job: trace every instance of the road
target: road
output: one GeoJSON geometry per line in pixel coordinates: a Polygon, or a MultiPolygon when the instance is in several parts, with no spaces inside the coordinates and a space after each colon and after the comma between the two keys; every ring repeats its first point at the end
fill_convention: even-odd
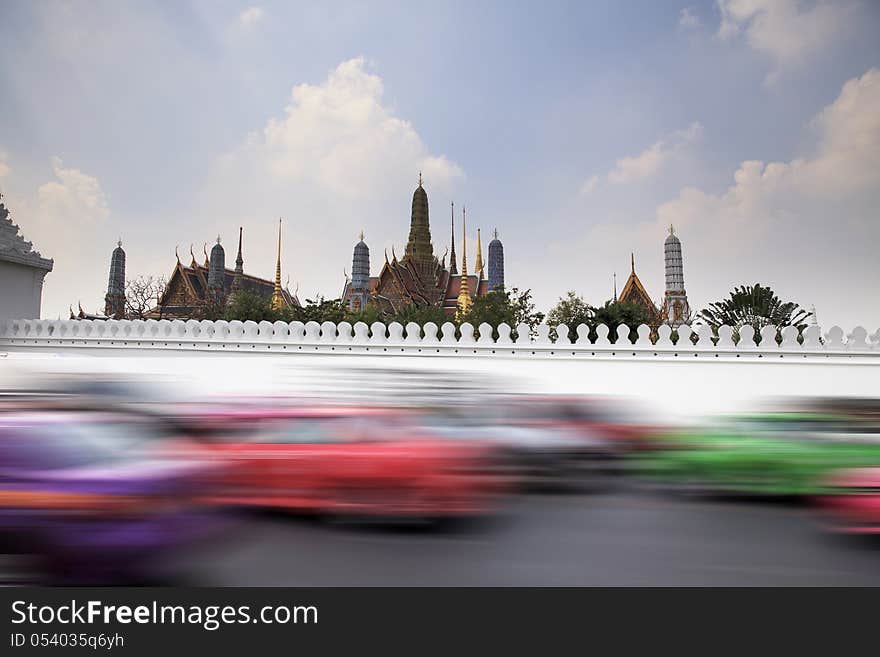
{"type": "Polygon", "coordinates": [[[178,583],[198,585],[265,586],[551,585],[555,586],[762,585],[779,586],[880,585],[880,541],[852,539],[825,533],[812,510],[804,506],[759,501],[694,498],[660,492],[621,482],[613,491],[591,495],[529,494],[514,499],[502,515],[486,522],[443,531],[412,527],[374,527],[339,525],[330,522],[280,514],[244,513],[234,536],[209,548],[163,564],[163,570],[178,583]]]}

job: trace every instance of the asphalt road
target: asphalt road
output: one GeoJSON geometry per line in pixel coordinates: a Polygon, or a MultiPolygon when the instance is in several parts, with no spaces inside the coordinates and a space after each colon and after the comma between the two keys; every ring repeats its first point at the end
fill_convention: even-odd
{"type": "Polygon", "coordinates": [[[627,585],[867,585],[880,586],[880,541],[860,540],[825,533],[813,511],[805,506],[760,501],[695,498],[654,491],[623,483],[611,492],[579,495],[530,494],[514,499],[503,514],[486,522],[439,531],[415,527],[373,527],[341,525],[326,521],[272,513],[244,513],[234,536],[163,565],[166,576],[181,584],[242,586],[453,585],[627,585]]]}

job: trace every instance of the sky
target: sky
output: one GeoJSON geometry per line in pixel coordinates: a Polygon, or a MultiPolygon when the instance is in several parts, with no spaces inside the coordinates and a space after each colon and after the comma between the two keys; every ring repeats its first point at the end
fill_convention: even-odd
{"type": "Polygon", "coordinates": [[[545,311],[570,289],[597,305],[611,297],[614,273],[621,289],[633,259],[640,279],[656,302],[663,295],[663,243],[671,223],[682,242],[685,282],[691,306],[697,310],[723,298],[737,285],[761,283],[815,313],[821,326],[880,328],[880,4],[871,0],[789,0],[505,2],[254,2],[168,0],[163,2],[0,0],[0,190],[22,234],[56,264],[44,283],[42,317],[67,317],[69,305],[102,310],[111,252],[121,237],[127,253],[127,275],[171,275],[177,247],[185,263],[221,238],[233,267],[239,225],[244,227],[245,272],[273,278],[277,219],[284,218],[283,275],[302,298],[339,296],[361,229],[371,250],[372,274],[377,275],[387,250],[402,254],[408,235],[411,200],[421,170],[429,200],[434,251],[441,257],[450,242],[450,203],[467,207],[469,263],[475,258],[475,229],[482,228],[484,253],[493,228],[504,242],[506,284],[531,289],[538,307],[545,311]]]}

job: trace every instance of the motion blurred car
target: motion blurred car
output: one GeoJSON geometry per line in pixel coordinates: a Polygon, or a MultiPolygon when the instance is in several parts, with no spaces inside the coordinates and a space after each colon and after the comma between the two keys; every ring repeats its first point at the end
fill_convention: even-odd
{"type": "Polygon", "coordinates": [[[666,438],[664,448],[642,454],[636,461],[637,470],[653,478],[702,491],[727,493],[792,496],[814,496],[823,493],[826,476],[833,470],[880,465],[880,435],[874,426],[843,416],[803,413],[776,413],[739,417],[666,438]]]}
{"type": "Polygon", "coordinates": [[[827,489],[819,501],[829,522],[830,528],[839,532],[855,534],[880,534],[880,467],[843,470],[832,474],[826,482],[827,489]]]}
{"type": "Polygon", "coordinates": [[[157,457],[153,451],[158,439],[145,421],[114,414],[49,412],[0,414],[0,533],[5,543],[41,560],[52,577],[65,581],[89,582],[140,577],[149,561],[177,547],[188,545],[213,535],[223,525],[200,501],[213,467],[197,461],[172,461],[157,457]]]}
{"type": "Polygon", "coordinates": [[[468,405],[423,410],[418,421],[431,433],[455,441],[479,440],[495,445],[501,455],[499,464],[523,485],[531,489],[582,489],[599,487],[607,484],[606,471],[610,458],[616,454],[616,446],[597,432],[581,426],[573,426],[545,412],[547,408],[532,404],[524,398],[515,400],[479,399],[468,405]]]}
{"type": "Polygon", "coordinates": [[[630,451],[642,448],[660,433],[656,420],[650,420],[645,409],[633,400],[581,395],[519,395],[506,397],[503,413],[516,417],[518,425],[568,429],[581,436],[598,457],[616,458],[630,451]]]}
{"type": "Polygon", "coordinates": [[[198,422],[191,422],[212,454],[232,466],[218,484],[211,501],[220,504],[279,508],[349,517],[440,519],[484,514],[494,509],[510,484],[496,471],[492,446],[474,442],[454,442],[438,439],[414,424],[405,413],[357,408],[308,407],[259,409],[248,407],[203,415],[198,422]]]}

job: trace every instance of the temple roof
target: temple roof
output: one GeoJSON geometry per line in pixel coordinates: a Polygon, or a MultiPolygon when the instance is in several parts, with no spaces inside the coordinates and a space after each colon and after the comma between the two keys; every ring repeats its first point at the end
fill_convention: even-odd
{"type": "Polygon", "coordinates": [[[48,271],[52,271],[54,263],[52,259],[43,258],[39,252],[33,249],[33,245],[20,234],[18,225],[9,218],[9,211],[1,201],[0,203],[0,260],[28,266],[48,271]]]}
{"type": "Polygon", "coordinates": [[[660,312],[645,289],[635,272],[633,260],[631,273],[624,286],[618,298],[619,302],[635,303],[646,308],[656,316],[659,316],[660,312]]]}
{"type": "MultiPolygon", "coordinates": [[[[171,288],[172,281],[178,277],[182,277],[182,282],[188,287],[195,298],[201,301],[207,300],[207,279],[208,269],[194,261],[188,267],[178,262],[166,289],[166,296],[171,288]]],[[[274,290],[274,282],[254,276],[242,273],[240,277],[240,284],[242,290],[260,293],[265,296],[271,296],[274,290]]],[[[224,289],[230,290],[237,273],[232,269],[224,268],[224,289]]],[[[301,305],[295,294],[291,294],[288,289],[282,288],[282,296],[287,306],[301,305]]],[[[166,306],[164,295],[158,306],[166,306]]]]}

